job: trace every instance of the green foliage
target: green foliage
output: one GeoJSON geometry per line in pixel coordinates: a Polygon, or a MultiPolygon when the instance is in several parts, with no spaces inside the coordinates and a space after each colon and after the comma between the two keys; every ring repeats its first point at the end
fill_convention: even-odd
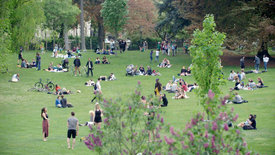
{"type": "Polygon", "coordinates": [[[40,1],[35,0],[21,1],[16,1],[14,0],[13,3],[12,9],[14,9],[12,13],[10,18],[11,22],[11,32],[12,44],[13,50],[17,50],[20,46],[27,47],[30,42],[34,37],[36,32],[37,32],[38,27],[44,20],[43,3],[40,1]]]}
{"type": "Polygon", "coordinates": [[[102,128],[92,127],[90,135],[85,139],[85,143],[88,148],[95,151],[99,153],[114,154],[135,154],[143,152],[148,153],[161,153],[161,143],[160,130],[163,123],[163,118],[160,118],[161,109],[159,107],[161,101],[157,98],[153,98],[152,95],[148,97],[147,101],[148,105],[141,102],[141,87],[139,81],[136,91],[127,100],[119,98],[115,100],[102,100],[101,94],[97,96],[101,99],[100,103],[104,109],[104,124],[102,128]],[[157,138],[153,138],[152,132],[155,132],[157,138]],[[151,139],[148,139],[150,133],[151,135],[151,139]],[[153,104],[149,107],[149,104],[153,104]]]}
{"type": "Polygon", "coordinates": [[[105,0],[103,4],[102,2],[102,7],[101,14],[103,18],[104,22],[104,24],[109,31],[115,34],[116,38],[118,37],[118,33],[123,30],[124,25],[126,24],[128,12],[127,4],[127,0],[105,0]]]}
{"type": "Polygon", "coordinates": [[[221,92],[219,86],[223,83],[222,68],[219,55],[220,57],[222,54],[222,45],[225,38],[225,34],[215,31],[216,24],[215,24],[213,15],[207,15],[203,23],[203,30],[195,30],[193,34],[193,38],[191,42],[193,44],[188,48],[191,52],[192,60],[192,73],[195,79],[199,86],[197,93],[200,98],[200,102],[203,106],[206,111],[209,106],[215,107],[217,105],[210,104],[206,104],[206,95],[210,89],[218,96],[221,92]]]}

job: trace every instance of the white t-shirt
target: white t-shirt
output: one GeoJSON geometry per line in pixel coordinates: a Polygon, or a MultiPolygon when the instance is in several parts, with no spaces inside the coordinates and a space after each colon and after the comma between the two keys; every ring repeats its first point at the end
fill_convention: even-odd
{"type": "Polygon", "coordinates": [[[159,51],[157,49],[156,54],[156,56],[159,56],[159,51]]]}
{"type": "Polygon", "coordinates": [[[97,81],[96,86],[97,86],[97,90],[100,91],[101,91],[101,88],[100,81],[97,81]]]}
{"type": "Polygon", "coordinates": [[[263,60],[263,62],[268,62],[269,61],[269,57],[264,57],[263,60]]]}
{"type": "Polygon", "coordinates": [[[10,81],[14,82],[18,82],[19,80],[17,76],[17,74],[15,74],[12,76],[12,80],[10,81]]]}

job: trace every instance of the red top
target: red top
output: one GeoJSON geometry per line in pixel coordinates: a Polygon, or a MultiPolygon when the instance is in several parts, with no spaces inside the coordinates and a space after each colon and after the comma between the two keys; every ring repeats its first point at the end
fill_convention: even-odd
{"type": "Polygon", "coordinates": [[[56,87],[56,92],[62,88],[59,86],[56,87]]]}
{"type": "Polygon", "coordinates": [[[188,90],[188,89],[186,85],[182,85],[182,87],[186,93],[188,90]]]}

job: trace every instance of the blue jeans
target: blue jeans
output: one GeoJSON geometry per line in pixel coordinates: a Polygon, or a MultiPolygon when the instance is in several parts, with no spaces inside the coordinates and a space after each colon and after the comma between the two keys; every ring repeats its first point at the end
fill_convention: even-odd
{"type": "Polygon", "coordinates": [[[255,64],[255,70],[259,71],[259,64],[255,64]]]}
{"type": "Polygon", "coordinates": [[[41,66],[41,62],[39,60],[37,63],[37,67],[39,71],[41,68],[40,64],[41,66]]]}
{"type": "Polygon", "coordinates": [[[156,56],[155,61],[159,62],[159,56],[156,56]]]}
{"type": "Polygon", "coordinates": [[[264,66],[266,72],[267,70],[267,62],[264,62],[264,66]]]}
{"type": "Polygon", "coordinates": [[[152,63],[153,57],[150,56],[150,63],[151,61],[152,63]]]}

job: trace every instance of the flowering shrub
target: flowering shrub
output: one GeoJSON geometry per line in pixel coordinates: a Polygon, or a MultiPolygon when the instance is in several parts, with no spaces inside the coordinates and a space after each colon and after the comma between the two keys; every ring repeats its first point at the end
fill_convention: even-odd
{"type": "Polygon", "coordinates": [[[162,140],[160,134],[162,128],[161,126],[164,122],[160,115],[161,112],[159,106],[160,102],[160,98],[153,98],[153,96],[150,96],[147,101],[155,106],[149,108],[141,102],[141,89],[139,81],[136,91],[130,96],[129,100],[124,100],[120,98],[113,100],[107,100],[101,98],[100,103],[104,110],[104,119],[102,128],[91,127],[91,133],[85,138],[84,142],[89,149],[95,151],[99,153],[116,154],[118,153],[122,154],[153,153],[162,153],[160,152],[162,140]],[[149,118],[148,114],[154,114],[153,118],[149,118]],[[148,138],[151,133],[151,140],[148,138]]]}
{"type": "MultiPolygon", "coordinates": [[[[187,123],[185,129],[182,131],[175,131],[171,125],[170,128],[170,134],[165,136],[164,137],[166,144],[166,151],[172,154],[235,154],[251,154],[254,152],[249,152],[247,145],[240,132],[240,129],[234,125],[239,115],[234,115],[234,109],[228,110],[225,103],[229,96],[227,96],[219,100],[213,97],[216,95],[210,90],[208,94],[208,102],[217,105],[216,111],[210,116],[211,120],[206,120],[205,115],[200,113],[199,113],[187,123]]],[[[210,111],[213,109],[209,109],[210,111]]]]}

